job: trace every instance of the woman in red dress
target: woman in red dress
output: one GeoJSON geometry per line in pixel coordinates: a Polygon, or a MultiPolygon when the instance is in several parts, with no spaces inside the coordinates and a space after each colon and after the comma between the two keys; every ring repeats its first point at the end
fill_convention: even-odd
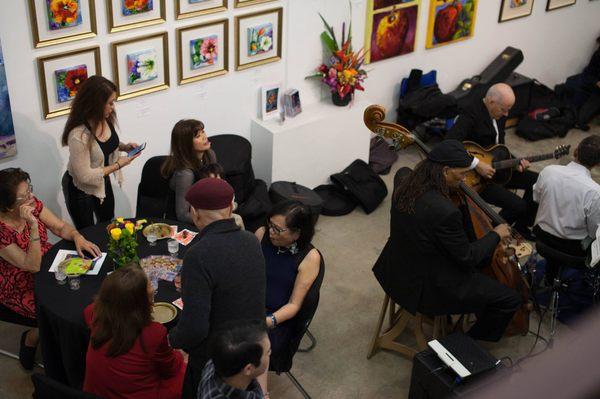
{"type": "Polygon", "coordinates": [[[152,321],[151,314],[153,291],[143,270],[138,265],[131,265],[117,270],[105,278],[95,301],[84,310],[84,318],[91,331],[91,337],[86,358],[86,370],[83,390],[108,399],[171,399],[180,398],[186,366],[181,352],[175,350],[168,344],[167,331],[161,324],[152,321]]]}
{"type": "MultiPolygon", "coordinates": [[[[33,274],[40,270],[42,256],[52,247],[47,241],[47,228],[63,239],[74,241],[78,252],[82,256],[84,250],[94,257],[101,255],[98,247],[84,238],[74,227],[59,218],[47,208],[33,194],[29,174],[18,168],[0,169],[0,305],[24,317],[32,319],[36,318],[33,288],[33,274]]],[[[24,331],[21,340],[21,345],[19,355],[21,363],[25,369],[32,370],[38,339],[38,329],[24,331]]]]}

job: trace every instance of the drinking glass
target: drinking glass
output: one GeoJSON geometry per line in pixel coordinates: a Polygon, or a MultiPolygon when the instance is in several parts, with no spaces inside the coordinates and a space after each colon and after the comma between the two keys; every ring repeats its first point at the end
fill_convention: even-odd
{"type": "Polygon", "coordinates": [[[56,270],[55,273],[55,279],[56,279],[58,284],[60,285],[64,285],[67,281],[66,282],[67,277],[64,271],[64,269],[59,266],[56,270]]]}
{"type": "Polygon", "coordinates": [[[69,288],[72,290],[78,290],[80,287],[80,279],[78,275],[67,275],[69,284],[69,288]]]}
{"type": "Polygon", "coordinates": [[[148,241],[150,246],[155,246],[156,244],[157,238],[158,238],[156,234],[154,233],[150,233],[147,235],[147,239],[148,241]]]}
{"type": "Polygon", "coordinates": [[[178,253],[178,249],[179,243],[177,240],[171,239],[167,242],[168,250],[169,254],[170,253],[172,257],[176,257],[178,253]]]}

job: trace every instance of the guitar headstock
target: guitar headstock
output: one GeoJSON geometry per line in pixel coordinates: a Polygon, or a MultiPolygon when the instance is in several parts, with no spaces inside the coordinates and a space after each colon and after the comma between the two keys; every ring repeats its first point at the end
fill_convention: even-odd
{"type": "Polygon", "coordinates": [[[554,151],[554,158],[557,159],[569,154],[571,145],[560,145],[556,147],[554,151]]]}
{"type": "Polygon", "coordinates": [[[371,105],[364,110],[364,121],[366,126],[374,133],[381,137],[393,140],[396,148],[403,149],[409,146],[415,142],[415,138],[411,132],[403,126],[391,123],[383,122],[385,115],[385,108],[379,105],[371,105]]]}

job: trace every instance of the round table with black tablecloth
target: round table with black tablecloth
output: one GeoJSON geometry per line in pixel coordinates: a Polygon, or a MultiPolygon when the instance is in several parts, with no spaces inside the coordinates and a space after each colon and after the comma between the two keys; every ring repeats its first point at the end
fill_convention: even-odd
{"type": "MultiPolygon", "coordinates": [[[[91,303],[107,273],[113,270],[113,262],[107,256],[98,275],[84,275],[80,277],[81,284],[79,290],[74,291],[70,289],[68,283],[60,286],[55,279],[54,273],[48,271],[59,249],[75,250],[74,242],[61,240],[52,247],[43,257],[40,272],[35,275],[35,291],[40,340],[46,375],[76,388],[82,388],[85,372],[85,360],[89,339],[89,331],[84,322],[83,315],[84,308],[91,303]]],[[[88,240],[98,245],[102,251],[106,252],[108,243],[107,222],[83,229],[79,232],[88,240]]],[[[138,235],[138,254],[140,258],[152,255],[168,255],[167,239],[158,240],[155,246],[150,246],[140,231],[138,235]]],[[[160,281],[156,302],[171,302],[180,297],[172,282],[160,281]]],[[[179,230],[186,229],[197,231],[197,229],[187,224],[165,220],[154,220],[148,222],[161,222],[178,226],[179,230]]],[[[181,259],[186,251],[195,241],[186,246],[180,245],[178,255],[181,259]]]]}

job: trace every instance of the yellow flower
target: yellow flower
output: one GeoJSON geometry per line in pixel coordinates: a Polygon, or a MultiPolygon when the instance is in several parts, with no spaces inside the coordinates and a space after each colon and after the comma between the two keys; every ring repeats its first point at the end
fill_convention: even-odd
{"type": "Polygon", "coordinates": [[[120,239],[122,232],[123,231],[119,228],[112,228],[110,232],[112,239],[115,239],[113,240],[117,241],[120,239]]]}
{"type": "Polygon", "coordinates": [[[132,235],[134,231],[134,224],[130,222],[129,222],[125,224],[125,227],[132,235]]]}
{"type": "Polygon", "coordinates": [[[124,219],[123,217],[119,217],[115,219],[117,220],[116,221],[119,223],[124,223],[124,219]]]}

